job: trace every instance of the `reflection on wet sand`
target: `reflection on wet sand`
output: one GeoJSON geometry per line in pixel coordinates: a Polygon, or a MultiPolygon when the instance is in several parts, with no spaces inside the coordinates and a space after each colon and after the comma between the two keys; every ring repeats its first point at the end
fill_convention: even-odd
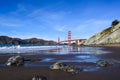
{"type": "MultiPolygon", "coordinates": [[[[41,50],[37,49],[30,49],[28,50],[32,52],[27,53],[29,52],[22,54],[21,55],[22,51],[20,54],[21,49],[17,49],[19,53],[19,55],[23,56],[31,56],[29,55],[33,56],[31,55],[38,56],[36,55],[40,56],[44,56],[45,57],[41,58],[42,57],[34,59],[34,62],[32,58],[30,59],[28,59],[24,58],[26,59],[25,62],[24,67],[37,66],[50,66],[50,63],[60,62],[71,63],[77,63],[73,66],[77,66],[75,67],[80,68],[84,67],[84,70],[87,71],[96,70],[98,69],[97,66],[94,66],[96,62],[100,59],[102,59],[96,55],[99,54],[103,54],[109,52],[107,51],[102,50],[102,47],[81,47],[65,46],[57,46],[57,47],[46,49],[41,50]],[[90,65],[85,65],[88,64],[90,65]],[[81,63],[81,67],[80,65],[81,63]]],[[[18,55],[18,54],[12,54],[14,55],[18,55]]],[[[3,65],[5,66],[4,63],[3,65]]]]}

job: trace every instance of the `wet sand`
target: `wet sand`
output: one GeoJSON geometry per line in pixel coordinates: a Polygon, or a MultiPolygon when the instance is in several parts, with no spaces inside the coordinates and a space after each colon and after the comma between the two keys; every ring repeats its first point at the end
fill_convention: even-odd
{"type": "MultiPolygon", "coordinates": [[[[22,55],[26,60],[25,65],[23,66],[17,67],[13,67],[15,66],[10,67],[3,65],[1,65],[1,64],[5,64],[5,63],[10,56],[12,56],[13,55],[1,54],[0,57],[0,76],[0,80],[32,80],[32,77],[35,75],[43,76],[47,77],[47,80],[120,80],[120,63],[116,63],[107,67],[100,67],[97,69],[90,70],[90,69],[95,68],[97,68],[96,64],[92,62],[76,62],[72,61],[73,57],[77,56],[78,54],[60,55],[28,55],[22,55]],[[50,70],[49,67],[51,65],[56,61],[63,60],[65,59],[65,60],[70,59],[72,60],[68,62],[64,62],[68,65],[75,66],[77,65],[77,67],[82,67],[83,69],[89,66],[91,68],[87,71],[84,70],[78,74],[73,75],[73,74],[58,70],[50,70]],[[55,59],[57,60],[45,61],[41,61],[44,60],[47,58],[51,59],[55,59]],[[31,66],[32,65],[34,66],[31,66]]],[[[103,54],[96,55],[98,58],[107,60],[112,59],[110,60],[114,59],[118,61],[120,61],[120,47],[106,47],[102,49],[105,50],[109,50],[110,52],[111,53],[103,54]]],[[[86,53],[85,55],[87,55],[86,53]]]]}

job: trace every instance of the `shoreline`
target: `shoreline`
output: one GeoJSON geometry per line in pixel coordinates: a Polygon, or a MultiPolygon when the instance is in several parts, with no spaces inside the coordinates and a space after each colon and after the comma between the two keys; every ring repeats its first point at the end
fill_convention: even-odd
{"type": "Polygon", "coordinates": [[[83,46],[94,47],[120,47],[120,44],[104,44],[100,45],[85,45],[83,46]]]}
{"type": "MultiPolygon", "coordinates": [[[[120,71],[120,64],[117,63],[113,65],[106,67],[100,67],[96,70],[88,71],[83,71],[78,74],[74,75],[73,74],[58,70],[51,70],[50,71],[49,66],[38,66],[41,65],[51,65],[56,61],[52,62],[46,62],[48,61],[41,62],[41,60],[48,58],[52,58],[57,61],[66,59],[67,60],[71,59],[71,61],[67,62],[65,62],[65,64],[73,66],[77,65],[81,67],[82,66],[83,70],[85,68],[91,69],[95,69],[97,67],[95,63],[85,62],[72,62],[73,57],[77,56],[80,54],[58,55],[44,55],[38,54],[40,55],[35,54],[37,55],[23,55],[27,60],[31,60],[33,61],[28,64],[32,65],[30,64],[39,65],[37,66],[27,66],[29,67],[22,66],[18,67],[12,66],[0,66],[0,79],[3,80],[32,80],[32,77],[36,75],[43,76],[44,76],[48,79],[46,80],[120,80],[120,75],[119,77],[120,71]],[[10,77],[5,77],[8,76],[10,77]]],[[[120,49],[117,47],[103,47],[103,50],[106,50],[111,52],[106,54],[100,54],[96,56],[99,58],[109,60],[109,59],[113,59],[118,60],[120,61],[120,49]]],[[[0,55],[0,64],[5,63],[11,55],[0,55]]],[[[84,54],[84,56],[89,56],[86,54],[84,54]]],[[[92,56],[94,56],[93,54],[92,56]]]]}

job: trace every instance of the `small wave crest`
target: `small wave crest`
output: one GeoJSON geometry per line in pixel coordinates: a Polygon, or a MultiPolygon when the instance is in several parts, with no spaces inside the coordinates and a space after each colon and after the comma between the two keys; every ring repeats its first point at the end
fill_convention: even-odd
{"type": "Polygon", "coordinates": [[[0,53],[22,53],[29,52],[37,50],[47,50],[60,48],[62,46],[27,46],[15,45],[16,46],[12,45],[14,46],[4,46],[0,47],[0,53]]]}

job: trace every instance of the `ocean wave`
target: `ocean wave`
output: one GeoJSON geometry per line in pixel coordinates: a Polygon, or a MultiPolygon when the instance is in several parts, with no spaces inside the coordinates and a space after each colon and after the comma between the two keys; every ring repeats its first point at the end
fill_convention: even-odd
{"type": "Polygon", "coordinates": [[[14,46],[4,46],[0,47],[0,53],[20,53],[29,52],[37,50],[48,50],[60,48],[63,46],[26,46],[16,45],[14,46]]]}

